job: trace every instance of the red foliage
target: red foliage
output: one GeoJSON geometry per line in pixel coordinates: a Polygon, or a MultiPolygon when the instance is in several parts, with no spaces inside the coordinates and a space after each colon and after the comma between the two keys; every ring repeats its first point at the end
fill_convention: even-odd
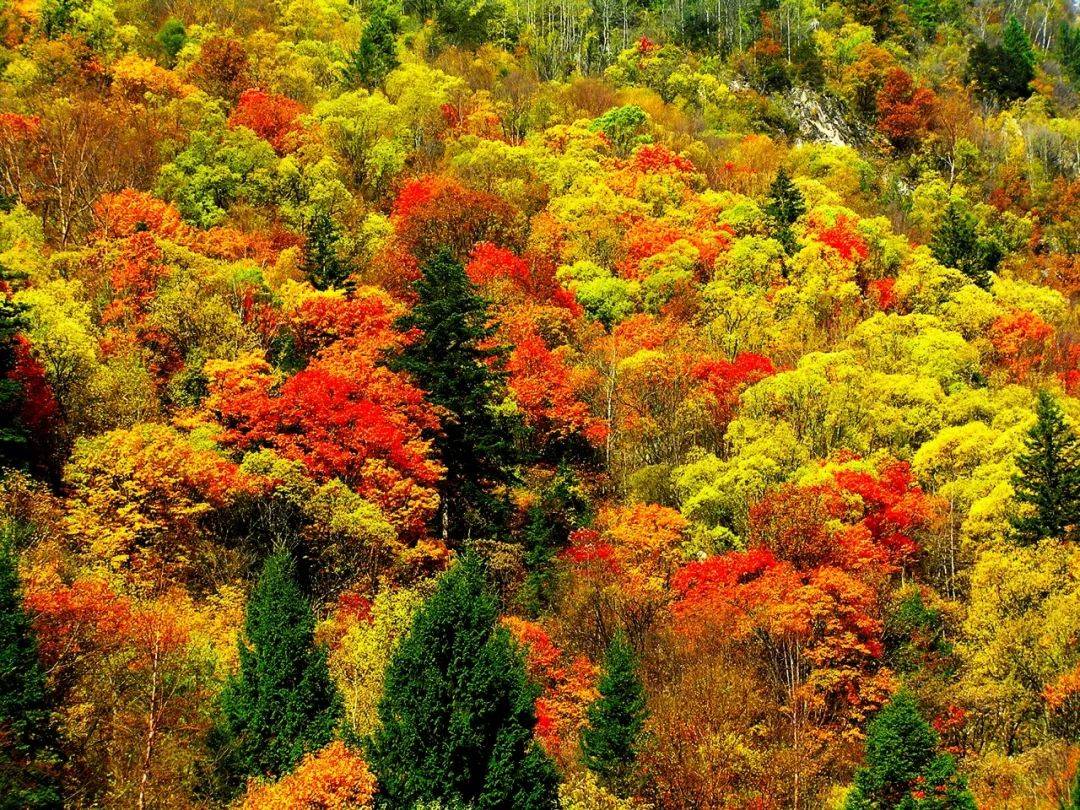
{"type": "Polygon", "coordinates": [[[631,167],[636,171],[643,173],[661,173],[665,172],[688,173],[695,171],[695,165],[688,159],[674,153],[662,144],[648,144],[640,146],[634,153],[631,162],[631,167]]]}
{"type": "Polygon", "coordinates": [[[822,243],[833,249],[846,261],[862,261],[869,257],[869,249],[864,239],[860,236],[855,228],[856,223],[846,216],[842,214],[837,217],[834,225],[823,227],[818,231],[816,238],[822,243]]]}
{"type": "Polygon", "coordinates": [[[732,419],[738,406],[740,393],[747,387],[768,376],[775,374],[776,370],[771,360],[761,355],[750,353],[743,353],[736,356],[734,361],[712,358],[699,361],[692,371],[693,376],[701,381],[703,389],[712,397],[712,409],[715,421],[719,424],[727,424],[732,419]]]}
{"type": "Polygon", "coordinates": [[[1014,310],[996,319],[990,328],[989,337],[995,350],[998,362],[1008,371],[1012,379],[1018,382],[1024,382],[1033,369],[1041,366],[1047,358],[1051,337],[1054,333],[1054,328],[1035,313],[1025,310],[1014,310]]]}
{"type": "Polygon", "coordinates": [[[908,72],[896,66],[886,74],[884,85],[877,95],[878,129],[897,149],[907,149],[918,144],[930,128],[937,98],[930,89],[916,86],[908,72]]]}
{"type": "Polygon", "coordinates": [[[477,284],[485,284],[499,280],[506,280],[527,288],[530,281],[530,269],[527,262],[509,250],[486,242],[481,242],[476,245],[472,252],[466,271],[470,279],[477,284]]]}
{"type": "Polygon", "coordinates": [[[228,120],[228,127],[245,126],[270,143],[280,155],[296,147],[296,136],[302,129],[299,118],[305,111],[303,105],[288,97],[263,91],[259,89],[248,89],[241,94],[237,106],[228,120]]]}

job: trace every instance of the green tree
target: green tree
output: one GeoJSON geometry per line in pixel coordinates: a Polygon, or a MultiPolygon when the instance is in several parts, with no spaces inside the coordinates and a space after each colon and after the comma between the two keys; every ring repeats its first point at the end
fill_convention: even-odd
{"type": "Polygon", "coordinates": [[[187,42],[186,30],[182,22],[175,18],[170,18],[163,23],[156,36],[156,40],[166,58],[166,62],[170,67],[175,65],[178,54],[187,42]]]}
{"type": "Polygon", "coordinates": [[[534,617],[551,606],[555,584],[555,556],[568,544],[570,534],[574,529],[587,525],[591,519],[591,507],[572,469],[561,463],[551,483],[541,491],[539,501],[527,510],[523,539],[527,574],[522,590],[521,603],[526,612],[534,617]]]}
{"type": "Polygon", "coordinates": [[[776,239],[783,245],[789,254],[797,247],[791,227],[806,211],[805,200],[800,190],[796,187],[785,168],[780,168],[770,187],[764,210],[776,227],[776,239]]]}
{"type": "Polygon", "coordinates": [[[955,763],[950,755],[937,753],[938,737],[921,714],[913,697],[907,691],[900,691],[867,726],[866,765],[856,773],[853,788],[846,801],[845,810],[975,810],[975,803],[963,780],[956,772],[955,763]]]}
{"type": "Polygon", "coordinates": [[[24,392],[22,382],[11,377],[18,361],[16,345],[17,336],[27,328],[26,307],[12,298],[11,285],[18,276],[0,264],[0,465],[23,467],[27,461],[29,434],[22,420],[24,404],[24,392]]]}
{"type": "Polygon", "coordinates": [[[610,109],[594,120],[590,126],[591,131],[603,133],[617,153],[624,156],[629,154],[639,145],[650,142],[651,138],[648,134],[649,119],[644,110],[637,105],[627,105],[610,109]]]}
{"type": "Polygon", "coordinates": [[[599,697],[589,706],[587,714],[588,724],[581,736],[582,758],[587,767],[617,790],[625,790],[631,777],[647,713],[644,688],[639,675],[637,658],[621,631],[611,641],[606,652],[602,676],[598,685],[599,697]]]}
{"type": "Polygon", "coordinates": [[[305,229],[305,263],[311,283],[318,289],[338,288],[345,285],[351,273],[347,263],[341,259],[337,250],[340,239],[340,231],[330,215],[320,212],[312,216],[305,229]]]}
{"type": "Polygon", "coordinates": [[[1002,43],[1003,48],[1015,65],[1022,66],[1030,76],[1034,77],[1034,70],[1037,60],[1029,38],[1023,27],[1015,16],[1010,16],[1003,30],[1002,43]]]}
{"type": "Polygon", "coordinates": [[[991,281],[991,272],[995,270],[1001,257],[1000,252],[995,244],[978,236],[974,217],[964,210],[954,201],[950,201],[931,240],[930,246],[932,254],[941,264],[958,269],[970,278],[972,282],[984,289],[989,289],[991,281]]]}
{"type": "Polygon", "coordinates": [[[1080,810],[1080,766],[1078,766],[1070,782],[1067,795],[1062,798],[1059,803],[1060,810],[1080,810]]]}
{"type": "Polygon", "coordinates": [[[62,806],[57,784],[52,771],[56,764],[55,733],[46,689],[45,676],[39,660],[37,642],[23,604],[13,544],[13,527],[9,522],[3,528],[0,540],[0,810],[25,810],[29,808],[58,808],[62,806]]]}
{"type": "Polygon", "coordinates": [[[982,41],[976,43],[969,52],[967,72],[968,80],[976,84],[984,97],[1006,103],[1019,99],[1027,98],[1031,93],[1030,83],[1034,79],[1037,60],[1029,38],[1021,25],[1015,17],[1010,17],[1003,30],[1001,45],[992,46],[982,41]]]}
{"type": "Polygon", "coordinates": [[[1080,82],[1080,26],[1072,26],[1067,22],[1062,22],[1059,29],[1058,44],[1058,49],[1062,66],[1074,82],[1080,82]]]}
{"type": "Polygon", "coordinates": [[[378,712],[381,725],[367,742],[368,760],[380,786],[378,801],[384,807],[410,808],[422,803],[439,802],[448,807],[503,808],[553,808],[556,803],[557,777],[553,765],[534,739],[536,686],[528,680],[522,660],[505,628],[498,627],[498,602],[488,589],[481,561],[470,552],[440,578],[436,591],[416,614],[408,636],[402,640],[388,668],[378,712]]]}
{"type": "Polygon", "coordinates": [[[228,787],[237,788],[246,777],[261,775],[279,776],[290,770],[305,753],[318,749],[330,741],[340,710],[340,699],[329,675],[326,650],[314,643],[314,618],[310,607],[294,580],[292,559],[286,552],[269,557],[248,602],[245,618],[245,638],[239,643],[240,673],[227,681],[221,697],[222,718],[213,738],[213,745],[221,752],[226,771],[224,779],[228,787]]]}
{"type": "Polygon", "coordinates": [[[1072,538],[1080,524],[1080,441],[1075,432],[1066,422],[1059,406],[1053,397],[1045,391],[1040,391],[1036,406],[1037,421],[1028,433],[1023,451],[1015,458],[1019,473],[1013,480],[1016,501],[1030,508],[1013,519],[1014,538],[1021,544],[1033,544],[1044,538],[1072,538]]]}
{"type": "Polygon", "coordinates": [[[486,346],[495,331],[489,322],[488,303],[479,295],[459,262],[446,250],[441,250],[426,264],[414,287],[418,300],[411,312],[398,321],[400,331],[417,330],[417,336],[400,354],[389,361],[392,368],[410,373],[432,402],[444,410],[441,432],[433,438],[447,472],[440,486],[439,530],[444,538],[457,542],[504,526],[508,509],[505,496],[497,497],[497,491],[517,480],[513,465],[517,458],[513,440],[514,426],[497,415],[493,407],[504,395],[505,375],[500,368],[504,351],[486,346]]]}
{"type": "Polygon", "coordinates": [[[356,50],[351,55],[346,78],[350,83],[373,87],[381,85],[387,75],[398,65],[395,36],[398,30],[399,22],[384,2],[378,2],[373,8],[356,50]]]}

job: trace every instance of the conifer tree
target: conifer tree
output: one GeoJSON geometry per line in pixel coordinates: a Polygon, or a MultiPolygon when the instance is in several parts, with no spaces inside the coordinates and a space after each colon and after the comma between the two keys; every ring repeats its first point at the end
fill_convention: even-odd
{"type": "Polygon", "coordinates": [[[612,639],[606,652],[602,676],[599,683],[599,697],[590,706],[587,713],[588,725],[582,734],[581,745],[583,759],[587,767],[617,790],[625,790],[632,773],[646,716],[644,688],[640,678],[636,656],[623,634],[619,633],[612,639]]]}
{"type": "Polygon", "coordinates": [[[978,237],[974,218],[966,212],[962,211],[955,201],[950,201],[932,238],[930,245],[932,254],[941,264],[960,270],[981,288],[988,289],[990,285],[990,274],[996,267],[1000,259],[1000,253],[994,244],[978,237]]]}
{"type": "Polygon", "coordinates": [[[498,605],[487,587],[481,561],[470,552],[441,577],[435,592],[415,616],[409,635],[403,639],[388,668],[383,696],[378,709],[381,726],[367,742],[368,761],[380,784],[378,800],[383,807],[406,808],[438,801],[443,807],[512,808],[553,808],[556,801],[557,777],[552,764],[534,739],[536,687],[527,679],[523,662],[504,627],[497,627],[498,605]]]}
{"type": "Polygon", "coordinates": [[[385,2],[377,2],[374,6],[357,48],[352,55],[347,70],[347,78],[352,83],[372,87],[380,86],[388,74],[398,66],[395,36],[398,30],[399,21],[390,11],[385,2]]]}
{"type": "Polygon", "coordinates": [[[1037,60],[1029,38],[1018,20],[1011,16],[1003,29],[1001,45],[992,45],[981,41],[976,43],[969,53],[967,74],[968,80],[977,84],[984,96],[1004,103],[1026,98],[1032,93],[1030,83],[1034,79],[1037,60]]]}
{"type": "Polygon", "coordinates": [[[21,419],[24,400],[23,386],[19,380],[11,378],[10,374],[17,366],[16,342],[17,336],[25,327],[25,308],[14,301],[11,295],[11,283],[18,277],[0,264],[0,465],[22,467],[27,462],[28,433],[21,419]]]}
{"type": "Polygon", "coordinates": [[[582,493],[572,469],[564,464],[560,466],[549,486],[542,491],[538,502],[527,510],[524,532],[525,564],[527,572],[520,602],[528,614],[535,616],[550,607],[555,583],[554,560],[558,552],[567,546],[572,531],[589,523],[591,510],[587,499],[582,493]]]}
{"type": "Polygon", "coordinates": [[[764,210],[776,226],[778,239],[789,253],[793,253],[796,246],[791,227],[806,211],[805,200],[800,190],[796,187],[785,168],[780,168],[770,188],[764,210]]]}
{"type": "Polygon", "coordinates": [[[1078,766],[1069,784],[1067,794],[1060,799],[1059,806],[1060,810],[1080,810],[1080,766],[1078,766]]]}
{"type": "Polygon", "coordinates": [[[350,273],[348,266],[338,257],[337,248],[341,233],[329,214],[319,212],[312,217],[305,230],[305,262],[311,282],[318,289],[336,288],[344,286],[350,273]]]}
{"type": "Polygon", "coordinates": [[[1080,439],[1066,422],[1059,406],[1050,394],[1040,391],[1036,406],[1037,421],[1028,433],[1023,451],[1017,457],[1016,462],[1020,472],[1013,480],[1016,501],[1029,507],[1027,512],[1013,519],[1014,538],[1021,544],[1033,544],[1044,538],[1073,539],[1080,524],[1080,439]]]}
{"type": "Polygon", "coordinates": [[[33,808],[58,808],[62,806],[57,783],[51,771],[56,764],[55,733],[46,689],[45,676],[38,657],[37,641],[23,605],[15,557],[12,547],[12,526],[7,524],[0,539],[0,810],[27,810],[33,808]]]}
{"type": "Polygon", "coordinates": [[[330,741],[340,710],[339,697],[328,673],[326,651],[314,643],[314,618],[310,607],[294,580],[292,557],[283,553],[269,557],[248,602],[245,618],[245,639],[239,644],[240,672],[226,683],[221,700],[222,719],[212,744],[221,752],[226,771],[225,780],[230,787],[238,787],[246,777],[257,775],[279,776],[291,769],[305,753],[319,749],[330,741]]]}
{"type": "Polygon", "coordinates": [[[964,781],[956,772],[955,763],[950,755],[937,753],[938,737],[920,713],[914,698],[907,691],[900,691],[867,726],[866,765],[856,773],[853,788],[846,801],[845,810],[893,810],[899,808],[945,810],[975,810],[975,803],[964,781]]]}
{"type": "Polygon", "coordinates": [[[488,304],[478,293],[461,264],[446,250],[439,251],[425,266],[414,287],[418,300],[412,311],[397,322],[400,331],[417,330],[417,336],[390,364],[392,368],[410,373],[432,403],[443,409],[442,430],[433,438],[447,472],[440,486],[440,506],[437,529],[445,539],[458,542],[473,536],[484,535],[504,525],[508,509],[505,496],[499,498],[499,490],[518,479],[512,465],[517,461],[510,419],[498,419],[493,407],[504,395],[505,375],[499,368],[504,351],[486,346],[495,331],[489,322],[488,304]]]}

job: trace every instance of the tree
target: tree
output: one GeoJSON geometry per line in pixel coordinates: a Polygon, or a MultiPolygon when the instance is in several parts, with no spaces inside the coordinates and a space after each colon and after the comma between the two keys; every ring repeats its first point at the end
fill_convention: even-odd
{"type": "Polygon", "coordinates": [[[969,52],[967,75],[980,89],[984,95],[1001,102],[1010,102],[1028,97],[1031,93],[1030,84],[1035,75],[1036,58],[1027,34],[1017,19],[1012,15],[1003,29],[1001,45],[993,46],[981,41],[976,43],[969,52]]]}
{"type": "Polygon", "coordinates": [[[974,283],[987,290],[991,282],[990,275],[996,268],[1001,256],[1000,251],[994,243],[980,238],[977,233],[974,217],[963,209],[952,199],[947,206],[938,228],[934,233],[930,244],[931,252],[941,264],[960,270],[974,283]]]}
{"type": "Polygon", "coordinates": [[[240,672],[228,680],[221,696],[221,721],[213,736],[214,747],[222,752],[226,771],[225,780],[230,787],[238,787],[246,776],[280,776],[292,769],[305,753],[317,750],[330,741],[340,710],[340,700],[327,669],[327,651],[313,642],[314,618],[310,607],[293,578],[293,562],[288,554],[280,553],[268,558],[247,606],[245,618],[245,639],[239,643],[240,672]]]}
{"type": "Polygon", "coordinates": [[[175,65],[178,54],[187,42],[187,36],[185,27],[181,21],[175,18],[170,18],[163,23],[156,36],[156,40],[166,57],[166,61],[169,66],[175,65]]]}
{"type": "Polygon", "coordinates": [[[415,807],[418,803],[441,802],[445,806],[471,806],[481,808],[554,808],[557,778],[553,765],[532,736],[536,722],[534,702],[540,690],[527,678],[522,659],[504,627],[497,627],[498,611],[497,600],[488,590],[481,561],[470,552],[441,577],[435,592],[416,615],[409,634],[401,643],[388,668],[383,697],[379,705],[380,728],[367,740],[368,761],[380,784],[378,802],[385,807],[415,807]]]}
{"type": "MultiPolygon", "coordinates": [[[[25,456],[28,434],[22,419],[24,400],[23,385],[15,374],[19,360],[19,334],[27,325],[24,319],[25,307],[14,300],[5,292],[0,294],[0,463],[20,467],[25,456]]],[[[9,277],[9,273],[0,266],[0,285],[9,277]]]]}
{"type": "Polygon", "coordinates": [[[1060,810],[1080,810],[1080,766],[1078,766],[1075,773],[1070,781],[1066,793],[1060,801],[1059,806],[1060,810]]]}
{"type": "Polygon", "coordinates": [[[312,217],[306,228],[305,255],[305,262],[311,282],[318,289],[338,288],[345,285],[350,274],[350,269],[347,263],[339,257],[337,248],[340,237],[340,231],[330,215],[320,212],[312,217]]]}
{"type": "Polygon", "coordinates": [[[375,4],[356,50],[352,54],[346,70],[346,77],[348,82],[373,87],[381,85],[386,76],[398,66],[395,37],[399,26],[399,20],[393,15],[385,2],[380,2],[375,4]]]}
{"type": "Polygon", "coordinates": [[[424,266],[422,276],[414,285],[418,300],[412,311],[399,320],[397,326],[403,332],[416,331],[416,338],[389,362],[392,368],[408,372],[426,393],[429,401],[443,411],[441,430],[433,439],[447,472],[440,486],[439,529],[445,539],[460,541],[504,524],[506,504],[496,496],[497,490],[517,480],[511,465],[516,461],[510,426],[496,417],[493,407],[503,394],[505,376],[501,369],[502,351],[487,345],[495,330],[489,323],[488,303],[479,295],[460,264],[448,251],[442,251],[424,266]]]}
{"type": "Polygon", "coordinates": [[[1013,519],[1014,538],[1021,544],[1033,544],[1044,538],[1072,538],[1080,525],[1080,439],[1066,422],[1059,406],[1052,396],[1045,391],[1040,391],[1036,406],[1037,421],[1028,433],[1023,451],[1015,458],[1019,473],[1013,480],[1016,501],[1029,507],[1025,513],[1013,519]]]}
{"type": "Polygon", "coordinates": [[[780,168],[772,182],[764,209],[777,228],[776,239],[782,243],[789,253],[794,252],[796,244],[790,227],[806,212],[805,200],[800,190],[794,184],[785,168],[780,168]]]}
{"type": "Polygon", "coordinates": [[[588,727],[583,731],[581,742],[583,759],[588,768],[616,788],[625,790],[635,762],[646,716],[645,696],[635,655],[623,634],[619,633],[613,637],[606,652],[603,673],[599,685],[600,697],[587,709],[588,727]]]}
{"type": "Polygon", "coordinates": [[[936,753],[938,741],[937,735],[923,718],[913,697],[907,691],[901,691],[884,707],[870,723],[867,730],[866,753],[867,764],[856,773],[854,787],[847,799],[844,810],[890,810],[897,808],[936,810],[975,810],[975,803],[963,779],[957,775],[954,761],[950,755],[936,753]]]}
{"type": "Polygon", "coordinates": [[[56,761],[54,728],[46,688],[45,675],[38,656],[38,644],[23,604],[15,556],[12,547],[12,526],[9,522],[4,528],[0,546],[0,810],[26,810],[30,808],[60,808],[62,804],[57,784],[51,770],[56,761]]]}

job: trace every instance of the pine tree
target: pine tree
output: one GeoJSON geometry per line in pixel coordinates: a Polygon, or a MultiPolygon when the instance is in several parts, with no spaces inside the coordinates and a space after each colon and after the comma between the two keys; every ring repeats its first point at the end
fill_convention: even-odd
{"type": "Polygon", "coordinates": [[[226,771],[224,780],[229,788],[238,788],[246,777],[257,775],[279,776],[291,769],[305,753],[316,750],[330,741],[340,710],[340,701],[328,672],[326,651],[314,643],[314,616],[293,577],[293,564],[289,554],[276,554],[268,559],[248,602],[245,618],[245,637],[239,644],[240,672],[226,683],[221,700],[222,718],[212,743],[221,752],[226,771]]]}
{"type": "Polygon", "coordinates": [[[325,289],[341,287],[345,285],[350,274],[349,268],[340,258],[337,251],[340,233],[332,218],[327,213],[317,213],[310,220],[305,230],[305,262],[311,282],[317,289],[325,289]]]}
{"type": "Polygon", "coordinates": [[[778,239],[785,247],[788,253],[792,253],[797,247],[791,227],[806,211],[805,199],[784,168],[780,168],[770,188],[764,210],[776,226],[778,239]]]}
{"type": "Polygon", "coordinates": [[[0,465],[22,467],[26,465],[29,435],[22,421],[24,394],[21,382],[10,377],[17,363],[16,338],[25,328],[25,308],[14,301],[11,295],[11,285],[16,279],[16,275],[0,264],[0,465]]]}
{"type": "Polygon", "coordinates": [[[954,201],[950,201],[930,243],[931,252],[940,264],[960,270],[982,289],[989,289],[991,281],[990,274],[996,267],[1000,259],[1000,254],[993,242],[979,239],[974,218],[958,206],[954,201]]]}
{"type": "Polygon", "coordinates": [[[1037,60],[1029,38],[1023,27],[1015,16],[1010,16],[1002,35],[1002,46],[1015,65],[1024,67],[1026,75],[1034,76],[1034,70],[1037,60]]]}
{"type": "Polygon", "coordinates": [[[549,608],[552,602],[555,583],[554,561],[558,552],[568,544],[570,532],[591,522],[591,507],[580,488],[573,470],[564,464],[560,466],[549,486],[542,491],[538,502],[530,507],[526,515],[523,542],[527,575],[522,590],[521,603],[527,614],[534,616],[549,608]]]}
{"type": "Polygon", "coordinates": [[[1080,810],[1080,766],[1079,764],[1070,782],[1067,794],[1060,799],[1059,806],[1060,810],[1080,810]]]}
{"type": "Polygon", "coordinates": [[[1023,452],[1017,456],[1016,463],[1020,471],[1013,481],[1016,501],[1031,508],[1028,512],[1013,519],[1014,538],[1021,544],[1033,544],[1044,538],[1073,539],[1080,524],[1080,439],[1066,422],[1058,404],[1046,391],[1040,391],[1036,406],[1037,421],[1028,434],[1023,452]]]}
{"type": "Polygon", "coordinates": [[[937,810],[975,810],[975,803],[963,780],[956,772],[955,764],[951,756],[937,753],[938,737],[922,716],[914,699],[907,691],[900,691],[867,726],[866,765],[856,773],[853,788],[846,801],[845,810],[891,810],[898,808],[937,810]]]}
{"type": "Polygon", "coordinates": [[[505,375],[500,368],[503,351],[485,346],[495,331],[489,323],[488,304],[478,293],[459,262],[446,250],[439,251],[424,267],[421,278],[414,285],[418,300],[412,311],[397,322],[402,331],[417,329],[418,337],[390,362],[392,368],[410,373],[432,403],[443,409],[442,431],[433,438],[447,471],[440,488],[439,530],[444,538],[455,542],[494,531],[505,524],[507,510],[506,497],[498,498],[497,491],[517,480],[512,465],[517,461],[511,423],[496,417],[493,407],[504,394],[505,375]]]}
{"type": "Polygon", "coordinates": [[[527,679],[523,662],[504,628],[497,626],[498,603],[487,587],[481,561],[470,552],[441,577],[435,592],[418,612],[408,635],[401,643],[388,668],[383,696],[378,709],[381,726],[367,742],[369,764],[380,782],[379,802],[383,807],[410,808],[422,803],[441,802],[443,806],[489,808],[554,808],[556,801],[557,776],[551,763],[534,739],[536,687],[527,679]]]}
{"type": "Polygon", "coordinates": [[[390,11],[385,2],[377,2],[374,6],[357,48],[352,54],[347,70],[347,78],[350,83],[373,87],[380,86],[388,74],[398,66],[395,36],[398,30],[399,21],[390,11]]]}
{"type": "Polygon", "coordinates": [[[619,633],[611,640],[605,656],[603,672],[598,688],[600,695],[590,706],[587,713],[588,724],[581,737],[582,758],[587,767],[617,790],[625,790],[631,777],[646,716],[645,696],[635,655],[623,634],[619,633]]]}
{"type": "Polygon", "coordinates": [[[1021,25],[1015,17],[1010,17],[1003,30],[1001,45],[992,46],[985,42],[977,42],[971,49],[968,59],[967,78],[978,85],[983,95],[991,100],[1006,102],[1027,98],[1032,93],[1030,83],[1034,79],[1037,60],[1029,38],[1021,25]]]}
{"type": "Polygon", "coordinates": [[[22,602],[16,562],[12,545],[12,527],[9,523],[4,528],[0,544],[0,810],[26,810],[30,808],[58,808],[62,806],[57,783],[52,772],[56,764],[55,733],[46,689],[45,676],[38,657],[37,641],[22,602]]]}

